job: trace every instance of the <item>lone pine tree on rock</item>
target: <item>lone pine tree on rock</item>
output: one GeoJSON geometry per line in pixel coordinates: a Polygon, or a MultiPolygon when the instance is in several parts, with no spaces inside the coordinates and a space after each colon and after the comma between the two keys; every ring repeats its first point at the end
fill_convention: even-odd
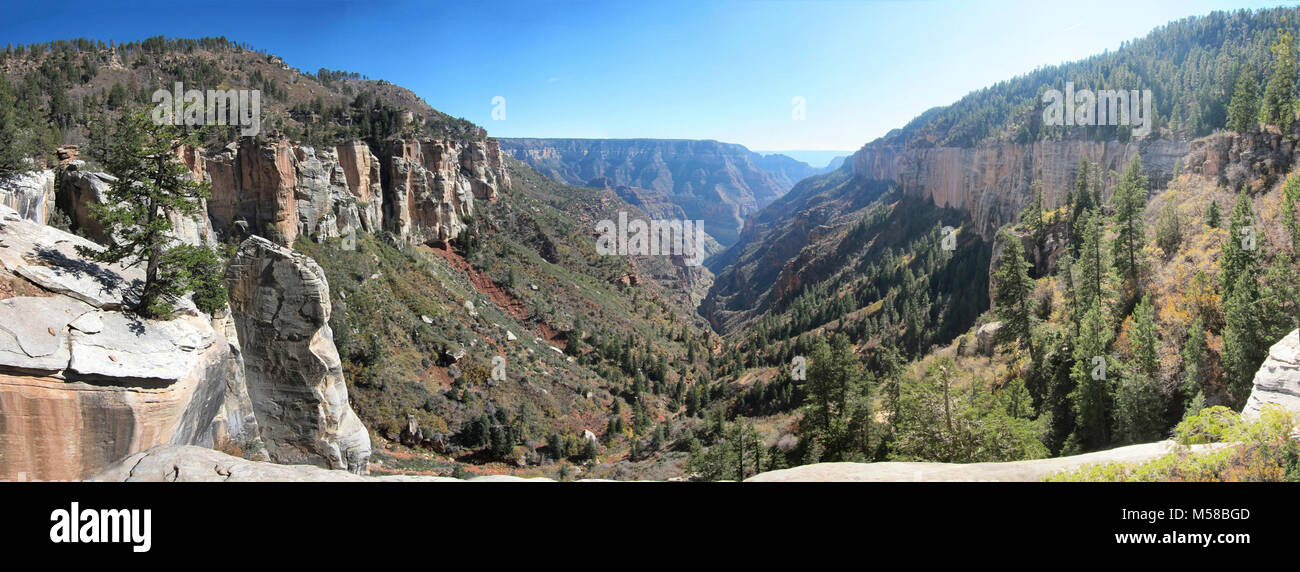
{"type": "Polygon", "coordinates": [[[78,248],[82,255],[100,262],[114,263],[128,261],[130,266],[145,264],[145,281],[134,309],[140,315],[152,318],[170,317],[173,299],[193,290],[196,306],[210,313],[225,306],[226,298],[219,257],[207,246],[181,244],[173,235],[173,217],[199,214],[201,201],[211,194],[207,183],[193,180],[187,167],[178,160],[178,151],[182,146],[195,143],[195,137],[170,124],[155,124],[143,110],[125,113],[113,133],[111,151],[105,158],[107,171],[116,178],[106,193],[104,202],[89,204],[91,217],[102,225],[109,237],[109,243],[104,250],[78,248]]]}

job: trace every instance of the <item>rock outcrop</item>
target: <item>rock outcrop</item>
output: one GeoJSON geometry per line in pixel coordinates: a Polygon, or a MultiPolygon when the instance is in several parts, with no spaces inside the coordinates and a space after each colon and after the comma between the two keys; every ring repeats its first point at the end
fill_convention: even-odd
{"type": "Polygon", "coordinates": [[[314,465],[365,473],[370,452],[369,434],[350,406],[340,360],[329,324],[331,308],[328,285],[323,270],[310,258],[255,235],[244,241],[230,264],[226,276],[232,314],[242,344],[247,386],[270,459],[281,463],[314,465]]]}
{"type": "MultiPolygon", "coordinates": [[[[975,231],[989,242],[1003,224],[1013,222],[1031,197],[1030,183],[1041,180],[1046,208],[1059,206],[1074,183],[1076,170],[1081,159],[1099,163],[1103,173],[1113,170],[1121,174],[1134,153],[1141,154],[1144,170],[1155,187],[1162,186],[1170,179],[1179,160],[1189,151],[1190,143],[1183,141],[1144,140],[1139,142],[1095,141],[1041,141],[1030,144],[998,143],[967,148],[946,147],[905,149],[874,143],[863,147],[851,159],[853,174],[866,180],[886,180],[897,184],[903,192],[928,198],[936,205],[963,209],[970,217],[975,231]]],[[[1107,199],[1114,190],[1114,183],[1108,183],[1102,195],[1107,199]]]]}
{"type": "Polygon", "coordinates": [[[24,219],[43,224],[47,223],[50,206],[54,204],[55,188],[55,173],[51,170],[38,170],[0,177],[0,204],[11,209],[24,219]]]}
{"type": "Polygon", "coordinates": [[[976,331],[976,349],[979,354],[988,357],[992,357],[996,348],[998,335],[1003,326],[1003,322],[998,321],[982,324],[976,331]]]}
{"type": "Polygon", "coordinates": [[[444,140],[395,140],[388,142],[383,159],[386,214],[386,228],[411,243],[445,242],[455,237],[465,226],[465,218],[473,215],[474,200],[496,200],[499,186],[509,186],[508,177],[501,163],[499,150],[493,142],[463,142],[444,140]]]}
{"type": "Polygon", "coordinates": [[[1245,418],[1257,418],[1266,404],[1276,404],[1289,411],[1300,413],[1300,330],[1294,330],[1271,347],[1267,357],[1256,374],[1252,392],[1242,412],[1245,418]]]}
{"type": "Polygon", "coordinates": [[[76,252],[76,246],[95,247],[85,239],[26,220],[7,207],[0,207],[0,286],[0,337],[0,479],[79,480],[130,454],[163,444],[190,444],[210,447],[224,440],[255,442],[257,429],[240,394],[243,387],[242,368],[231,331],[222,320],[212,320],[182,301],[176,319],[168,321],[145,320],[120,311],[124,300],[131,300],[143,277],[140,269],[86,262],[76,252]]]}

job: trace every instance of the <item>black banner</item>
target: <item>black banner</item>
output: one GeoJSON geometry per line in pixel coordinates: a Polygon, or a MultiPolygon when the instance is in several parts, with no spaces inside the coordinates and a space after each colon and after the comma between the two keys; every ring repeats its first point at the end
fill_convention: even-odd
{"type": "Polygon", "coordinates": [[[259,558],[265,550],[296,561],[335,560],[348,551],[387,558],[420,556],[425,551],[482,554],[494,559],[543,556],[596,558],[615,570],[624,559],[655,546],[714,553],[720,561],[765,563],[769,558],[792,557],[808,562],[861,550],[877,555],[906,554],[937,560],[970,560],[976,553],[1080,559],[1145,554],[1177,558],[1232,557],[1262,550],[1286,553],[1295,543],[1296,489],[1288,484],[1092,484],[912,483],[860,484],[611,483],[267,483],[187,484],[7,483],[0,486],[5,508],[0,543],[11,553],[127,562],[192,558],[215,552],[259,558]]]}

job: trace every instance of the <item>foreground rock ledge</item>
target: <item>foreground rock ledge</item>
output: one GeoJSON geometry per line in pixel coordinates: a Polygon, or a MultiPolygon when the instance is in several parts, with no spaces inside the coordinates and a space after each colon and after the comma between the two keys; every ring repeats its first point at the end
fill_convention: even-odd
{"type": "Polygon", "coordinates": [[[88,240],[29,220],[0,204],[0,480],[79,480],[110,466],[122,457],[164,444],[212,446],[223,439],[245,444],[258,433],[243,388],[243,367],[233,349],[238,342],[225,319],[213,320],[182,300],[172,321],[148,320],[123,311],[120,306],[143,279],[143,269],[84,260],[76,247],[99,248],[88,240]]]}
{"type": "MultiPolygon", "coordinates": [[[[462,482],[456,478],[412,475],[364,476],[338,470],[332,470],[310,465],[284,465],[267,462],[251,461],[202,447],[166,445],[129,456],[110,468],[92,477],[90,481],[121,482],[462,482]]],[[[551,481],[543,478],[531,479],[509,476],[482,476],[468,480],[479,482],[502,482],[551,481]]]]}

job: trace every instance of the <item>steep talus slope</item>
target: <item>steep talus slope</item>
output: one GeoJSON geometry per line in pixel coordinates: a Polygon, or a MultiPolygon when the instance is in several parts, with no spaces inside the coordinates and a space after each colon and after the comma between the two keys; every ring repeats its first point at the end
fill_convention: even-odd
{"type": "Polygon", "coordinates": [[[762,165],[764,158],[740,145],[701,140],[608,139],[501,139],[504,152],[524,162],[553,179],[573,185],[596,185],[619,189],[630,202],[638,202],[633,194],[625,194],[630,187],[656,192],[660,198],[679,206],[689,219],[705,221],[705,230],[723,245],[731,245],[736,239],[744,218],[783,194],[798,180],[790,177],[797,172],[786,169],[767,170],[762,165]]]}

